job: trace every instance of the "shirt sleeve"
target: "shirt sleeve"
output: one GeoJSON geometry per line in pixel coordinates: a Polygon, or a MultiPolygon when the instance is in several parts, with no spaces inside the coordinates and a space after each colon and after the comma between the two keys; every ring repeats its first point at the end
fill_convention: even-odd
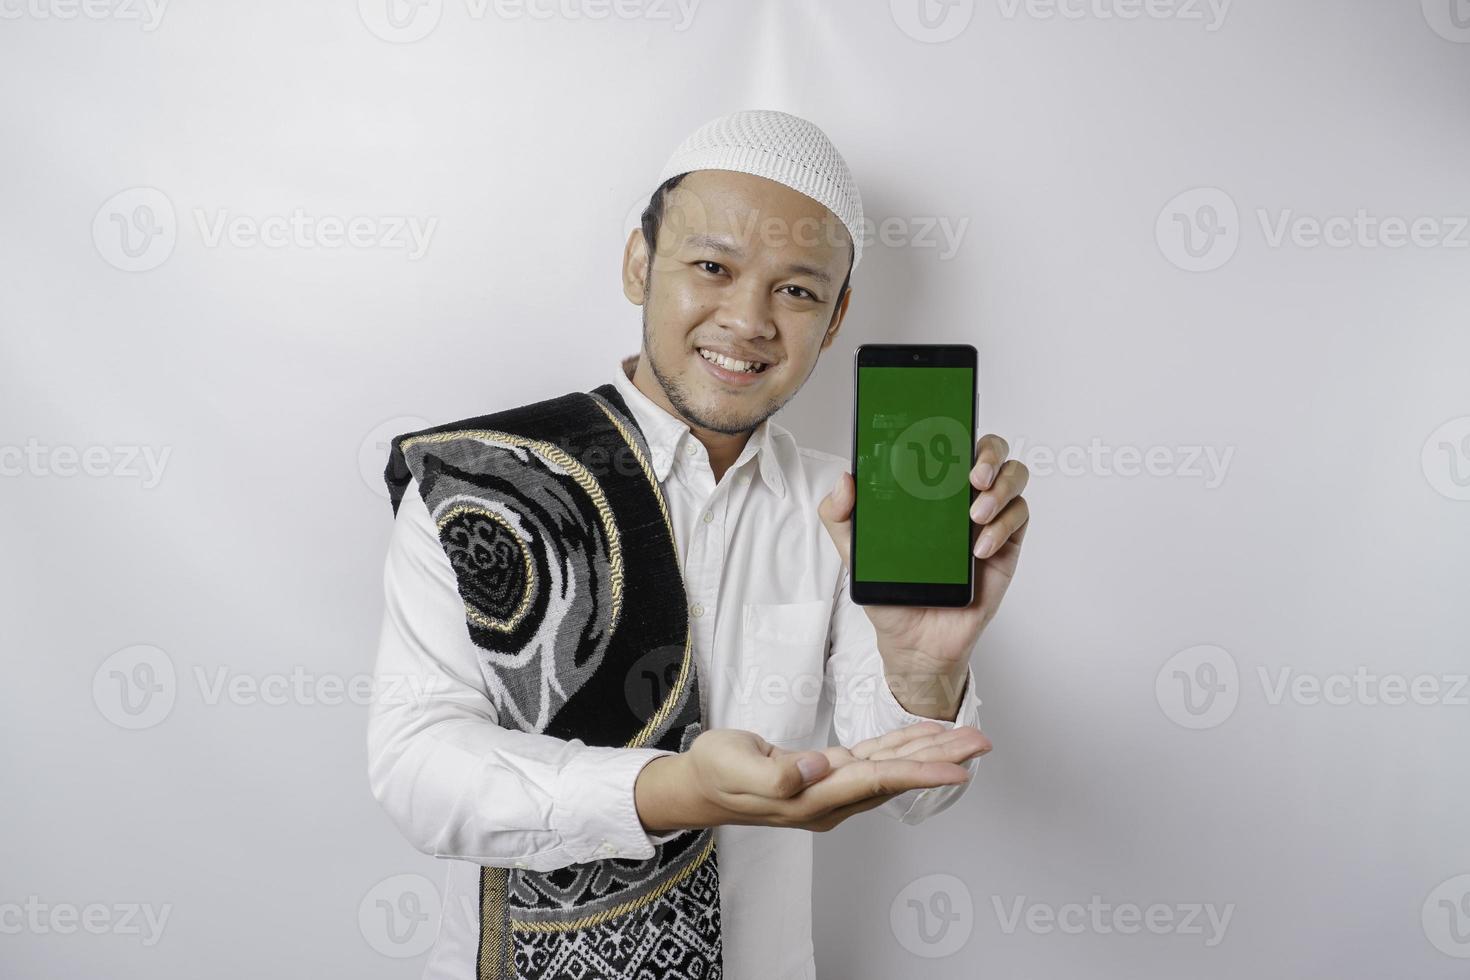
{"type": "Polygon", "coordinates": [[[470,639],[455,576],[416,483],[410,482],[396,516],[384,569],[385,608],[380,634],[368,728],[368,760],[371,791],[407,839],[424,853],[494,866],[543,871],[608,857],[648,859],[657,844],[682,831],[650,837],[637,816],[633,787],[644,764],[671,751],[598,746],[505,728],[485,691],[479,651],[470,639]]]}
{"type": "MultiPolygon", "coordinates": [[[[845,747],[921,721],[932,721],[950,729],[959,726],[979,727],[979,710],[981,702],[975,690],[973,670],[967,671],[964,692],[954,721],[925,718],[908,711],[898,702],[886,679],[874,627],[863,608],[850,600],[847,567],[840,568],[837,594],[833,609],[827,670],[833,697],[833,726],[838,742],[845,747]]],[[[950,807],[968,789],[969,782],[906,792],[888,801],[878,808],[907,824],[916,824],[950,807]]],[[[961,763],[973,776],[980,757],[961,763]]]]}

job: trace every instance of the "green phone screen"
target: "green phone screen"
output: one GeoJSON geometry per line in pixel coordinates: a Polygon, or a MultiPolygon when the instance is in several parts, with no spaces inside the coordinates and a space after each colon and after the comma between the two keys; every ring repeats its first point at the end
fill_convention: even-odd
{"type": "Polygon", "coordinates": [[[971,428],[974,370],[968,367],[858,367],[855,477],[857,508],[854,578],[867,582],[967,583],[970,567],[969,472],[974,458],[971,428]]]}

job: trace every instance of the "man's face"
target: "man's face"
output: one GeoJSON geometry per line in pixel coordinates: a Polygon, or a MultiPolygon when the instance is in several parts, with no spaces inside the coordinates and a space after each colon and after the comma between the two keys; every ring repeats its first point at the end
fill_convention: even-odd
{"type": "Polygon", "coordinates": [[[852,290],[837,309],[837,293],[847,273],[852,245],[844,226],[825,206],[773,180],[737,172],[712,170],[691,172],[668,196],[655,254],[649,255],[640,231],[633,231],[625,251],[624,294],[643,307],[643,355],[673,408],[694,426],[729,434],[747,432],[776,411],[800,389],[839,327],[852,290]],[[755,372],[711,362],[711,353],[758,363],[755,372]]]}

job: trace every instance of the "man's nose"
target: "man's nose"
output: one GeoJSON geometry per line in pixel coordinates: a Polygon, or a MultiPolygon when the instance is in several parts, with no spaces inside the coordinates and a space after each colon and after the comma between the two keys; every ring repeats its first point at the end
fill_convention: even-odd
{"type": "Polygon", "coordinates": [[[775,330],[771,317],[772,306],[767,292],[760,282],[735,283],[727,293],[718,312],[717,320],[721,326],[736,335],[745,338],[769,337],[774,336],[775,330]]]}

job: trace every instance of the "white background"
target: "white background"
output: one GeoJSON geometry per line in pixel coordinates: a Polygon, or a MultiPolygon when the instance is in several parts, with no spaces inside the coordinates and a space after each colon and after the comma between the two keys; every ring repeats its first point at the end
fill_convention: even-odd
{"type": "Polygon", "coordinates": [[[822,125],[851,165],[875,225],[843,332],[780,420],[806,445],[847,454],[852,350],[863,341],[970,342],[981,350],[981,419],[1037,470],[1027,494],[1035,514],[1016,586],[974,656],[993,752],[962,802],[919,828],[859,817],[819,841],[814,915],[822,978],[1470,977],[1467,721],[1470,554],[1470,232],[1454,229],[1470,212],[1470,5],[1463,0],[1240,0],[1222,11],[1199,1],[929,2],[927,29],[916,2],[705,1],[696,5],[552,6],[404,5],[395,29],[383,1],[134,4],[0,0],[0,458],[4,679],[0,686],[0,972],[9,977],[415,977],[432,918],[389,934],[378,902],[430,915],[442,869],[401,840],[367,791],[363,708],[309,687],[268,705],[248,687],[282,677],[341,683],[370,673],[381,612],[381,565],[392,519],[378,479],[389,435],[602,383],[638,342],[638,314],[618,285],[622,242],[669,151],[700,122],[737,108],[783,108],[822,125]],[[310,237],[278,247],[209,237],[220,216],[257,223],[298,210],[313,219],[435,222],[422,256],[386,242],[331,248],[310,237]],[[1231,909],[1222,941],[1176,928],[1123,934],[1127,905],[1231,909]],[[1421,224],[1421,243],[1390,247],[1373,229],[1315,246],[1306,225],[1359,214],[1421,224]],[[1428,704],[1384,704],[1388,675],[1437,693],[1428,704]],[[160,689],[143,716],[122,709],[123,678],[160,689]],[[19,906],[93,910],[99,935],[19,906]],[[1044,915],[1089,902],[1109,909],[1051,930],[1044,915]],[[1292,692],[1298,676],[1327,682],[1337,705],[1292,692]],[[133,904],[169,916],[154,943],[133,904]],[[1126,447],[1155,453],[1154,472],[1128,470],[1126,447]],[[1229,464],[1216,476],[1191,456],[1208,448],[1229,464]]]}

